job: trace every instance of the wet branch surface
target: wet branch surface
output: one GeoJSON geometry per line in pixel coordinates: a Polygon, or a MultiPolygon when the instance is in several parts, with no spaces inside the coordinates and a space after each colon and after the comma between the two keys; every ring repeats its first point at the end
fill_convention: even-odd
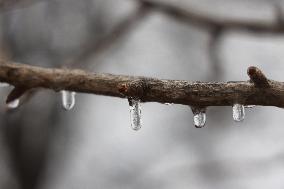
{"type": "Polygon", "coordinates": [[[36,67],[23,64],[11,63],[0,61],[0,81],[9,83],[16,88],[11,92],[14,95],[9,95],[10,101],[19,97],[26,91],[36,88],[44,88],[51,89],[55,91],[66,90],[72,91],[124,98],[132,97],[133,98],[138,98],[143,102],[148,102],[171,103],[195,106],[230,106],[237,102],[246,105],[256,105],[284,107],[284,83],[270,80],[269,81],[257,67],[248,67],[249,81],[227,82],[192,82],[180,80],[171,80],[119,75],[91,73],[81,70],[55,69],[36,67]]]}

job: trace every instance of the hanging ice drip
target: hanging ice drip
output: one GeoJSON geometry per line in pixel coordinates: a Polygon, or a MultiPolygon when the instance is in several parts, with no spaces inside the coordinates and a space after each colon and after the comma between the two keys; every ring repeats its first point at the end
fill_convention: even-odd
{"type": "Polygon", "coordinates": [[[62,105],[65,110],[70,110],[74,107],[75,103],[75,95],[76,93],[72,91],[68,91],[65,90],[61,91],[62,99],[62,105]]]}
{"type": "Polygon", "coordinates": [[[128,99],[130,111],[130,116],[131,128],[136,131],[140,129],[142,125],[141,112],[141,104],[139,99],[129,98],[128,99]]]}
{"type": "Polygon", "coordinates": [[[235,121],[239,122],[244,120],[245,116],[245,109],[244,105],[236,103],[236,104],[233,105],[232,109],[233,117],[234,121],[235,121]]]}
{"type": "Polygon", "coordinates": [[[202,107],[203,108],[199,107],[191,107],[193,114],[193,121],[196,128],[201,128],[205,126],[206,120],[206,108],[202,107]]]}

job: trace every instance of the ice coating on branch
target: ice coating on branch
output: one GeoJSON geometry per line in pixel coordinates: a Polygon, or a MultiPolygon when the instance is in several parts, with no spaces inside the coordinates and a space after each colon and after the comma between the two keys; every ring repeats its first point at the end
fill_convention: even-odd
{"type": "Polygon", "coordinates": [[[204,108],[192,107],[191,110],[192,108],[193,116],[193,121],[196,128],[201,128],[205,126],[206,120],[206,109],[204,108]]]}
{"type": "Polygon", "coordinates": [[[232,109],[233,115],[234,122],[235,121],[240,122],[238,121],[243,121],[245,117],[245,112],[244,105],[238,104],[234,104],[232,109]]]}
{"type": "Polygon", "coordinates": [[[139,99],[128,98],[130,111],[130,116],[131,128],[136,131],[140,129],[142,125],[141,112],[141,104],[139,99]]]}
{"type": "Polygon", "coordinates": [[[65,90],[61,91],[62,99],[62,105],[65,110],[70,110],[74,107],[75,103],[75,95],[76,93],[72,91],[68,91],[65,90]]]}

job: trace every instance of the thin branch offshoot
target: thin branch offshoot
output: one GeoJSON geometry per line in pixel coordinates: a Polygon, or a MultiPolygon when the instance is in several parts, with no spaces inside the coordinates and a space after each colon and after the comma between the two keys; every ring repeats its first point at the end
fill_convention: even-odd
{"type": "Polygon", "coordinates": [[[275,13],[275,19],[271,20],[272,21],[248,20],[236,19],[224,17],[219,17],[210,15],[205,12],[201,12],[193,8],[176,3],[173,3],[169,1],[149,0],[137,0],[138,2],[146,4],[154,9],[164,13],[178,19],[178,20],[187,22],[203,28],[213,28],[220,27],[225,30],[229,29],[234,30],[242,30],[251,32],[256,33],[254,32],[263,33],[283,33],[284,27],[282,20],[283,13],[278,3],[275,7],[274,15],[275,13]]]}
{"type": "Polygon", "coordinates": [[[20,87],[26,89],[44,88],[51,89],[58,92],[63,90],[124,98],[132,98],[139,99],[143,102],[149,102],[170,103],[181,104],[200,107],[215,106],[232,106],[237,103],[245,105],[256,105],[269,106],[284,107],[284,83],[267,79],[263,79],[264,74],[253,74],[253,69],[258,69],[254,67],[247,68],[252,81],[224,82],[192,82],[180,80],[171,80],[151,78],[120,75],[106,74],[91,73],[81,70],[56,69],[44,68],[2,61],[0,61],[0,82],[5,82],[15,86],[15,88],[20,87]],[[263,82],[262,87],[259,87],[259,83],[263,82]],[[266,83],[270,84],[267,87],[266,83]]]}

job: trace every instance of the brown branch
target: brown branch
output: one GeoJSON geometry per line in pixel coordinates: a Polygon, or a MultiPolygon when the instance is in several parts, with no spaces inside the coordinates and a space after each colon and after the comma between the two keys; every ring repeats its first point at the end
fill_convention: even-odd
{"type": "Polygon", "coordinates": [[[256,67],[252,66],[248,68],[247,73],[249,76],[251,80],[251,82],[253,82],[255,86],[260,88],[265,87],[269,87],[269,82],[265,75],[263,74],[261,70],[256,67]]]}
{"type": "Polygon", "coordinates": [[[259,88],[249,81],[212,83],[192,82],[177,80],[164,80],[152,78],[128,76],[107,74],[101,74],[89,73],[82,70],[53,69],[37,67],[21,64],[9,63],[0,60],[0,81],[10,83],[16,87],[20,86],[31,89],[36,88],[45,88],[52,89],[56,91],[65,90],[102,95],[124,98],[130,97],[134,98],[138,98],[143,102],[149,102],[172,103],[203,107],[210,106],[230,106],[237,102],[246,105],[258,105],[284,107],[284,83],[275,81],[269,80],[269,87],[265,88],[259,88]]]}
{"type": "Polygon", "coordinates": [[[24,94],[26,93],[28,89],[24,87],[15,87],[9,94],[7,97],[6,102],[7,104],[19,98],[24,94]]]}
{"type": "Polygon", "coordinates": [[[266,22],[257,20],[240,20],[232,18],[228,18],[224,17],[222,18],[206,14],[206,12],[202,13],[198,11],[188,7],[180,5],[177,3],[172,3],[164,1],[156,0],[137,0],[137,1],[151,5],[155,9],[183,21],[188,22],[195,25],[206,28],[213,28],[220,27],[226,29],[234,29],[243,30],[262,33],[266,32],[275,33],[279,33],[284,31],[284,26],[282,22],[279,22],[279,10],[277,6],[275,9],[275,20],[270,22],[266,22]]]}

